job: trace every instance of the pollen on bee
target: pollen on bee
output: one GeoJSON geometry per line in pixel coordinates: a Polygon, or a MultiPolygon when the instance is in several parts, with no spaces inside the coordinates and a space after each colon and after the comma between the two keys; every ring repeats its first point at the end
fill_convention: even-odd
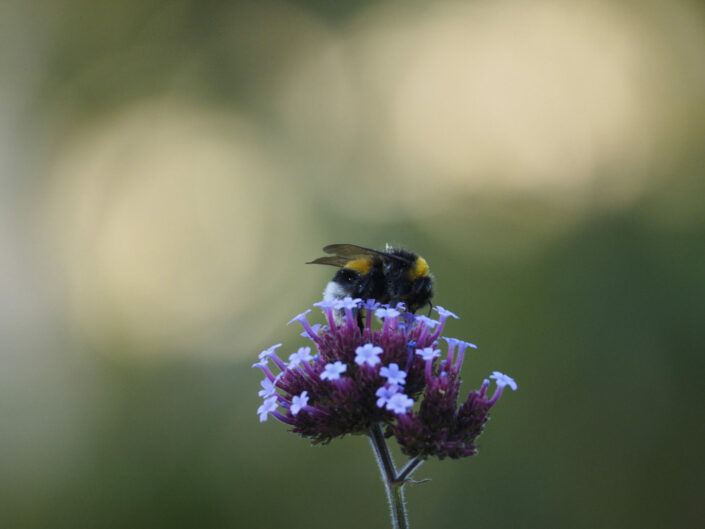
{"type": "Polygon", "coordinates": [[[416,260],[413,265],[409,270],[409,279],[414,280],[422,277],[426,277],[429,273],[429,267],[425,259],[419,256],[416,260]]]}
{"type": "Polygon", "coordinates": [[[345,268],[351,269],[363,275],[368,273],[372,267],[372,260],[368,258],[362,258],[358,259],[352,260],[345,264],[345,268]]]}

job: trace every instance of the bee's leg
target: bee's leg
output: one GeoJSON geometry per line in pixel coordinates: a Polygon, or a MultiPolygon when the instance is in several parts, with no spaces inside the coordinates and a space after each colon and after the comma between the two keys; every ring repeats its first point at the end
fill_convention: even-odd
{"type": "Polygon", "coordinates": [[[429,318],[431,314],[433,309],[433,305],[431,301],[428,301],[429,309],[428,314],[429,318]]]}
{"type": "Polygon", "coordinates": [[[358,308],[356,318],[357,316],[357,323],[361,333],[364,333],[365,323],[363,315],[364,311],[363,309],[359,309],[358,308]]]}

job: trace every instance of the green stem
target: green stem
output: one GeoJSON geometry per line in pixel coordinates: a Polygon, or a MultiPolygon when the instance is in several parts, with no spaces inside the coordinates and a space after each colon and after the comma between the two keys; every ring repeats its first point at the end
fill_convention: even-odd
{"type": "Polygon", "coordinates": [[[400,471],[398,475],[397,480],[403,483],[407,481],[410,477],[413,472],[424,462],[424,459],[416,457],[409,461],[405,467],[400,471]]]}
{"type": "Polygon", "coordinates": [[[383,434],[381,426],[378,424],[373,427],[370,432],[370,440],[381,472],[387,495],[392,521],[392,525],[393,529],[408,529],[409,525],[406,511],[403,488],[405,481],[399,479],[388,447],[383,434]]]}

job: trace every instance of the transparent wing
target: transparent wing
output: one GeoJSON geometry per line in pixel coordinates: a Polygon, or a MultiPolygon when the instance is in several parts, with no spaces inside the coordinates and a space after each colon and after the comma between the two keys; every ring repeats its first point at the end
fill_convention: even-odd
{"type": "Polygon", "coordinates": [[[393,259],[407,263],[408,261],[402,257],[385,252],[355,245],[349,244],[334,244],[323,247],[324,252],[349,259],[349,260],[366,256],[382,256],[386,258],[393,259]]]}
{"type": "Polygon", "coordinates": [[[338,256],[323,256],[325,257],[320,257],[305,264],[323,264],[335,266],[340,267],[344,267],[350,260],[349,258],[338,256]]]}
{"type": "Polygon", "coordinates": [[[324,247],[323,250],[326,253],[351,259],[363,256],[378,255],[386,255],[386,253],[372,249],[350,244],[332,244],[324,247]]]}

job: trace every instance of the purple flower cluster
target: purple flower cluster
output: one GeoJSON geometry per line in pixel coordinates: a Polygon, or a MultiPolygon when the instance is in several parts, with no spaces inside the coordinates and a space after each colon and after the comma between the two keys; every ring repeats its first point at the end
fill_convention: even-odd
{"type": "Polygon", "coordinates": [[[492,397],[486,395],[490,380],[485,380],[479,390],[473,391],[459,406],[460,372],[466,350],[475,345],[452,338],[444,338],[448,345],[444,356],[440,350],[439,339],[447,318],[458,316],[438,306],[439,320],[403,312],[402,303],[395,307],[381,306],[373,300],[346,299],[315,303],[325,314],[327,325],[310,325],[306,319],[310,309],[294,318],[290,323],[299,322],[304,328],[303,336],[311,340],[317,351],[314,356],[310,347],[301,347],[284,362],[276,353],[279,344],[263,351],[254,367],[262,369],[265,375],[259,395],[265,400],[258,410],[261,423],[271,415],[292,427],[292,431],[310,439],[315,443],[326,443],[344,434],[368,434],[377,423],[386,426],[386,435],[394,435],[405,455],[422,458],[432,456],[458,458],[476,454],[474,441],[482,431],[490,409],[500,397],[505,385],[516,391],[515,380],[498,372],[492,373],[497,387],[492,397]],[[381,329],[373,329],[373,315],[384,321],[381,329]],[[364,309],[363,325],[358,325],[357,313],[364,309]],[[270,369],[270,361],[280,370],[276,376],[270,369]]]}

